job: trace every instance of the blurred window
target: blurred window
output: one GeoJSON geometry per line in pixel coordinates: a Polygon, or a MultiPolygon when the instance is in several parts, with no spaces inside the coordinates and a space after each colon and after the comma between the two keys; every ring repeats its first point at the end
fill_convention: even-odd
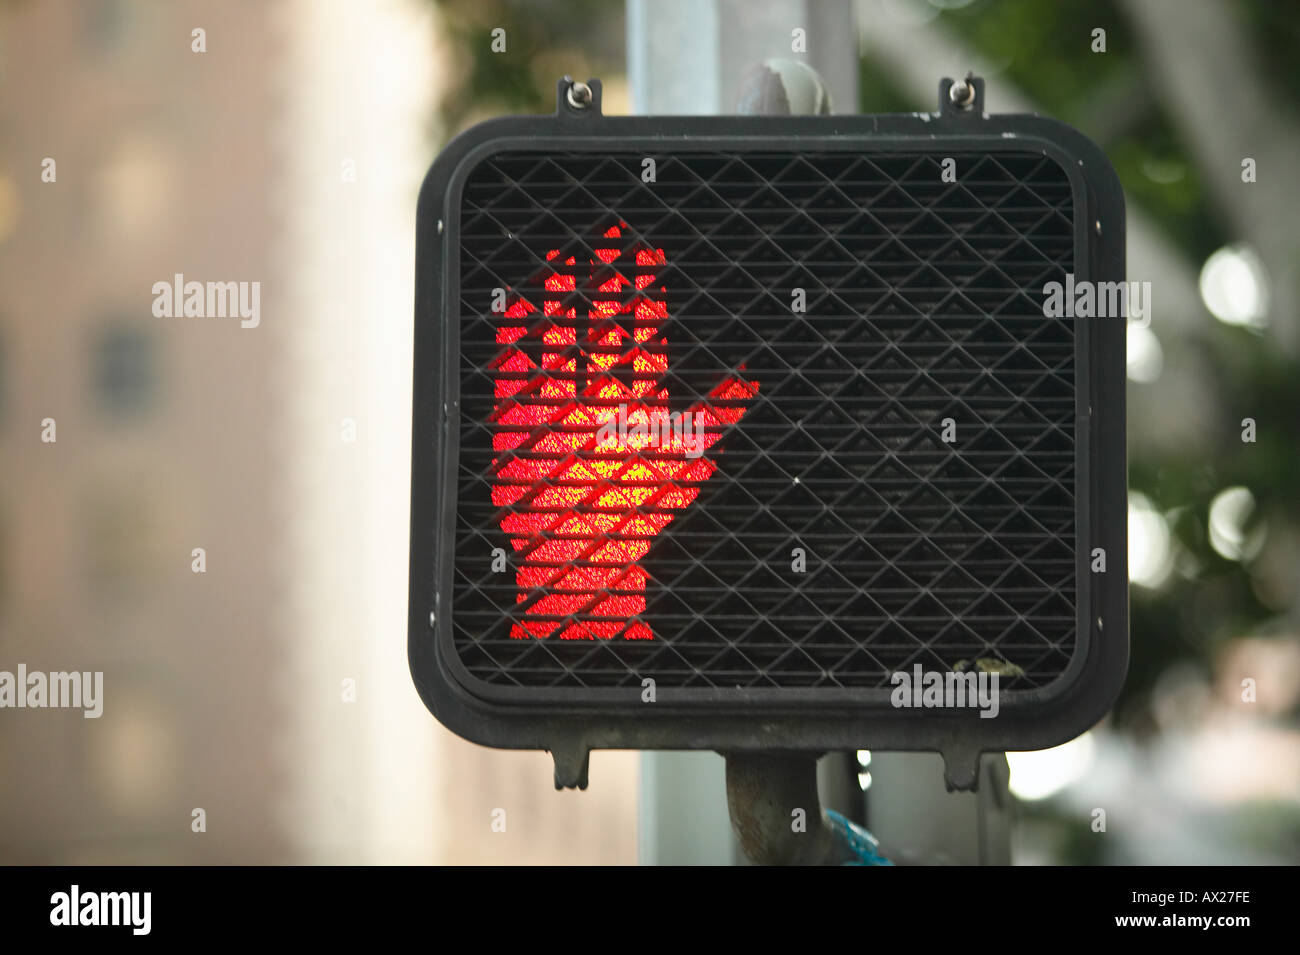
{"type": "Polygon", "coordinates": [[[149,410],[156,401],[157,376],[156,342],[144,329],[108,327],[98,331],[93,347],[93,390],[96,404],[114,417],[124,419],[134,418],[149,410]]]}
{"type": "Polygon", "coordinates": [[[102,55],[115,55],[123,50],[132,27],[133,12],[129,3],[124,0],[87,0],[87,14],[84,18],[85,41],[91,50],[102,55]]]}

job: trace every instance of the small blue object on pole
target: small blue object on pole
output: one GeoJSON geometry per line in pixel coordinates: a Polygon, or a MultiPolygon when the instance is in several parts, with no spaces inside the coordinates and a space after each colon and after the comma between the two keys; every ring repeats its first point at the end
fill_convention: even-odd
{"type": "Polygon", "coordinates": [[[824,811],[826,819],[832,832],[848,849],[852,858],[843,865],[877,866],[893,866],[892,862],[880,854],[878,841],[869,831],[853,822],[838,812],[828,809],[824,811]]]}

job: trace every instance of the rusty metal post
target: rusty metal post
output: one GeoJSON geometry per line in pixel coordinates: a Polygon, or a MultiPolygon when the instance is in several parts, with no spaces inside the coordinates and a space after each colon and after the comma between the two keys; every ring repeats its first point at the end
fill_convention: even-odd
{"type": "Polygon", "coordinates": [[[817,783],[817,754],[807,753],[726,753],[727,798],[733,830],[746,856],[757,865],[836,865],[851,861],[855,858],[847,843],[837,837],[822,810],[817,783]]]}

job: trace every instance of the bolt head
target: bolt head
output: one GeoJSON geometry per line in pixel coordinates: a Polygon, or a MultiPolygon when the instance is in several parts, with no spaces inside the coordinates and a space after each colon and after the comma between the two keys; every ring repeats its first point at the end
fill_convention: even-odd
{"type": "Polygon", "coordinates": [[[592,90],[586,83],[578,82],[573,82],[566,93],[566,97],[571,107],[578,109],[586,109],[592,104],[592,90]]]}

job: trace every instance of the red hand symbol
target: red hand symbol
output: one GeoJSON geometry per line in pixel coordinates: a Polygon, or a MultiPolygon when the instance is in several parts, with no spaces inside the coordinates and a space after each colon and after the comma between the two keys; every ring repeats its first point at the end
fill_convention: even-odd
{"type": "MultiPolygon", "coordinates": [[[[504,347],[490,367],[495,376],[492,501],[505,511],[499,523],[520,559],[516,576],[523,621],[512,625],[512,638],[548,637],[558,633],[561,639],[652,639],[651,627],[636,617],[645,610],[646,572],[638,565],[656,535],[693,501],[718,466],[702,454],[743,416],[759,385],[728,376],[685,414],[669,414],[669,390],[660,383],[667,370],[667,340],[659,331],[667,316],[666,304],[645,292],[666,262],[662,250],[617,248],[611,243],[582,265],[551,250],[541,311],[520,296],[507,306],[495,340],[504,347]],[[583,320],[569,302],[580,289],[589,305],[583,320]]],[[[605,239],[620,240],[623,230],[616,226],[605,232],[605,239]]]]}

